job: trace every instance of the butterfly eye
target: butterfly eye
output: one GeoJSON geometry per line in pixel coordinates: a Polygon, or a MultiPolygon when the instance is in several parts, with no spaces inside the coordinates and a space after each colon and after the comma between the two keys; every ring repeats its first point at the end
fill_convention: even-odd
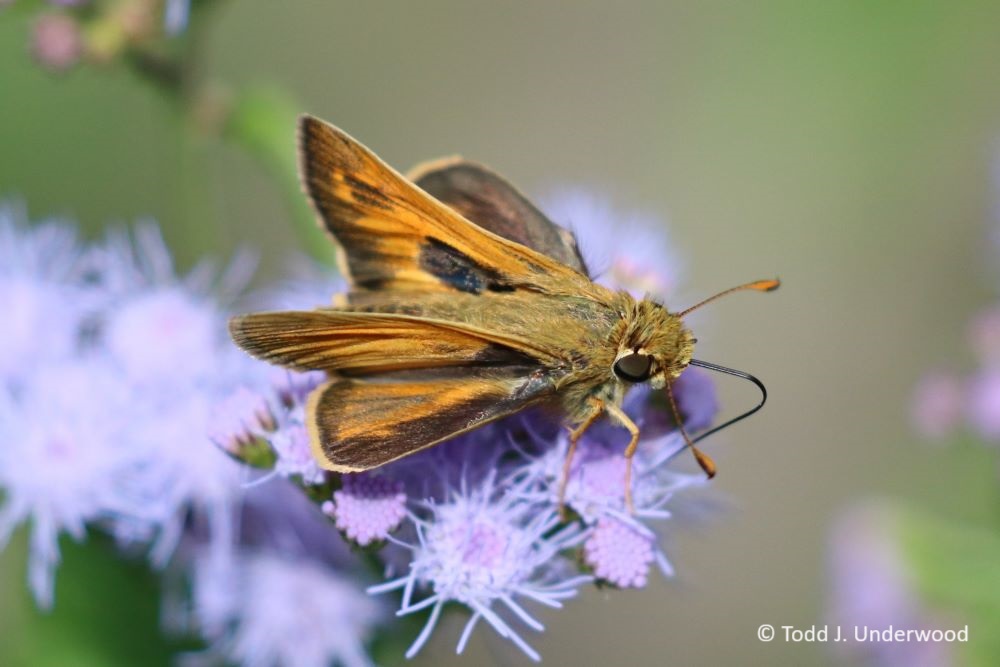
{"type": "Polygon", "coordinates": [[[636,353],[632,353],[624,356],[618,359],[613,366],[613,370],[616,376],[621,379],[630,382],[645,382],[649,377],[652,364],[652,357],[648,355],[636,353]]]}

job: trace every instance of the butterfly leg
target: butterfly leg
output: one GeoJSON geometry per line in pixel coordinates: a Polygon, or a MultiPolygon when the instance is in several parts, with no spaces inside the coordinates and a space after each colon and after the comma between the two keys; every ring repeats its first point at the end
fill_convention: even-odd
{"type": "Polygon", "coordinates": [[[632,491],[632,470],[633,458],[636,451],[640,433],[639,429],[636,425],[620,407],[614,404],[610,403],[604,407],[608,414],[617,420],[631,434],[631,439],[624,453],[626,459],[625,480],[625,502],[627,510],[631,514],[635,513],[632,491]]]}
{"type": "Polygon", "coordinates": [[[606,407],[604,401],[593,397],[590,402],[590,411],[579,425],[574,429],[570,429],[569,442],[559,487],[558,502],[560,514],[563,519],[567,519],[564,500],[573,457],[579,440],[587,429],[600,417],[606,407]]]}

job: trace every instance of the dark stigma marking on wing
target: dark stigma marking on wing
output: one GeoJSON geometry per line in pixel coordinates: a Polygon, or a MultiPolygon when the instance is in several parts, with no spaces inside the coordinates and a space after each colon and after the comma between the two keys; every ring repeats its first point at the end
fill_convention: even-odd
{"type": "Polygon", "coordinates": [[[480,294],[485,290],[496,292],[512,291],[514,287],[504,282],[494,270],[479,264],[459,250],[445,242],[432,237],[427,237],[426,242],[421,248],[420,261],[421,268],[447,284],[461,291],[473,294],[480,294]]]}

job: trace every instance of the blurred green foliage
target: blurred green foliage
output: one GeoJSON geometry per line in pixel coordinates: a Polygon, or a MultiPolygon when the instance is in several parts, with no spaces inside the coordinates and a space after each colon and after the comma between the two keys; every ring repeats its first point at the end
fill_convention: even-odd
{"type": "Polygon", "coordinates": [[[1000,536],[995,528],[961,523],[918,512],[911,512],[904,516],[899,535],[901,545],[913,570],[918,591],[927,605],[958,625],[967,623],[970,629],[968,643],[955,646],[969,664],[984,667],[995,665],[1000,654],[1000,636],[992,630],[1000,626],[1000,536]]]}
{"type": "Polygon", "coordinates": [[[69,539],[61,540],[62,563],[59,568],[55,610],[51,612],[37,610],[25,584],[27,535],[23,529],[0,555],[0,571],[4,574],[0,598],[0,626],[4,627],[4,641],[0,642],[0,664],[12,666],[53,667],[101,667],[136,665],[170,665],[179,651],[198,649],[197,643],[168,640],[161,629],[160,574],[151,572],[142,560],[126,560],[110,541],[98,535],[92,536],[87,544],[78,544],[69,539]]]}

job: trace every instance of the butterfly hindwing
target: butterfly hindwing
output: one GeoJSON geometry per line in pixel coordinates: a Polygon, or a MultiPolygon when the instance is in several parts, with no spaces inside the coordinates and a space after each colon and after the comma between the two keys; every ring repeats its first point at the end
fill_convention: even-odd
{"type": "Polygon", "coordinates": [[[443,159],[419,165],[407,175],[416,185],[469,220],[488,231],[537,251],[585,275],[588,271],[578,248],[574,235],[550,220],[509,182],[485,166],[456,157],[443,159]]]}
{"type": "Polygon", "coordinates": [[[449,439],[544,400],[551,392],[553,385],[542,373],[521,377],[511,377],[502,371],[480,375],[405,382],[379,381],[360,379],[335,379],[313,391],[307,405],[307,419],[314,456],[323,468],[340,472],[356,472],[371,469],[449,439]]]}

